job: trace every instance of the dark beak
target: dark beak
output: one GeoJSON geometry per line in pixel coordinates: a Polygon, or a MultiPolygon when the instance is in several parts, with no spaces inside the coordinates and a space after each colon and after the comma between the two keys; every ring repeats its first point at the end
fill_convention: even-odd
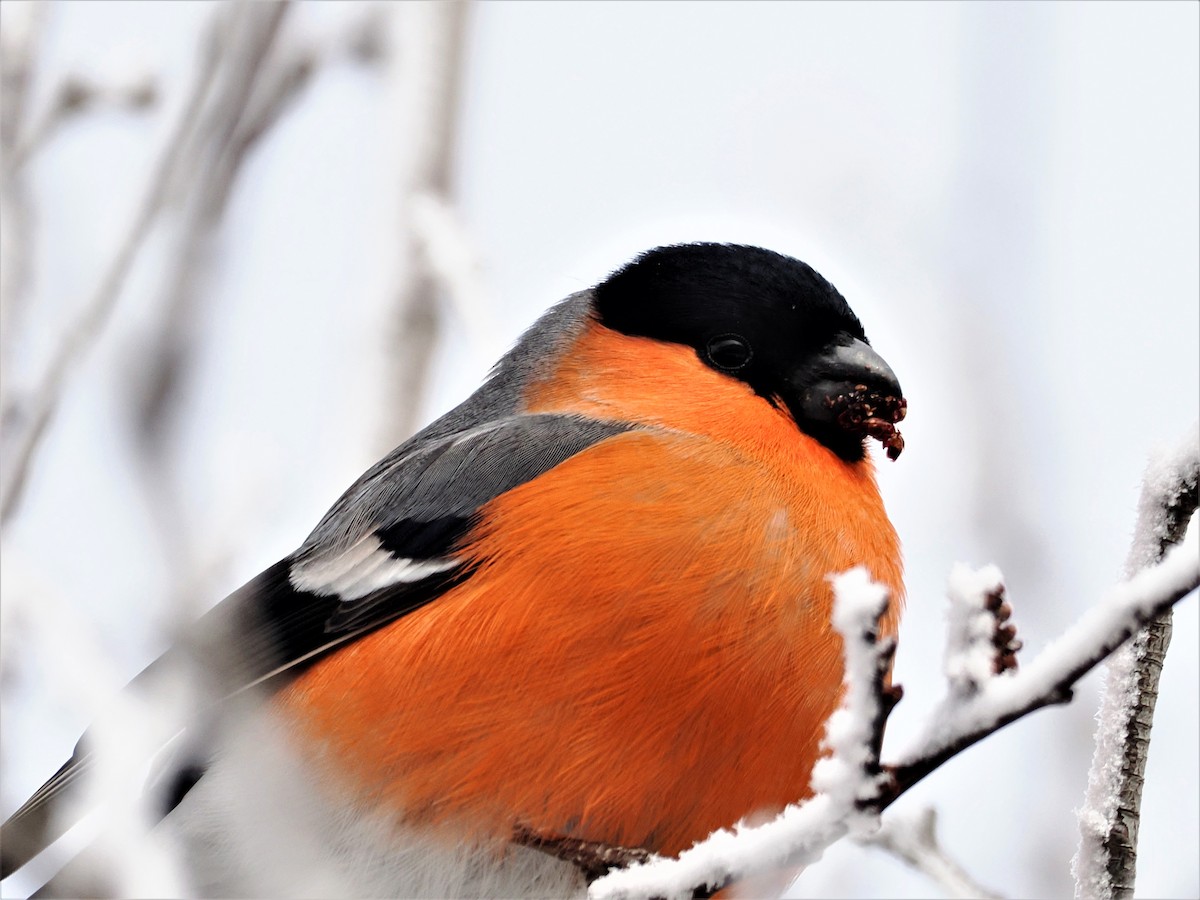
{"type": "Polygon", "coordinates": [[[798,374],[793,412],[801,426],[847,459],[862,458],[862,438],[869,436],[881,441],[891,459],[896,459],[904,448],[904,441],[895,425],[905,417],[907,404],[896,376],[885,360],[863,341],[849,338],[824,350],[809,360],[798,374]],[[853,449],[855,445],[859,450],[856,458],[853,449]]]}

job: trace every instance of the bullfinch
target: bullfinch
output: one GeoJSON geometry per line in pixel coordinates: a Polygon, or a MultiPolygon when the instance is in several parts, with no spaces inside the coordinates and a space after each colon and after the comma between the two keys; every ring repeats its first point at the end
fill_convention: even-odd
{"type": "MultiPolygon", "coordinates": [[[[534,896],[579,893],[597,870],[585,860],[589,846],[675,854],[719,828],[772,813],[806,796],[824,722],[838,703],[842,673],[840,640],[831,627],[831,575],[861,565],[892,593],[882,630],[894,633],[903,596],[901,550],[877,488],[868,438],[899,455],[905,400],[892,369],[869,345],[861,323],[832,284],[797,259],[751,246],[700,243],[656,248],[546,312],[499,362],[477,392],[376,463],[342,495],[299,548],[213,608],[185,639],[133,682],[147,685],[182,657],[203,663],[214,702],[196,722],[221,720],[220,711],[254,706],[259,723],[240,732],[197,724],[154,796],[196,859],[196,889],[204,893],[328,893],[336,883],[360,894],[534,896]],[[286,832],[283,874],[266,881],[270,832],[286,832]],[[332,882],[286,882],[319,857],[332,882]],[[288,797],[274,789],[286,768],[300,789],[288,797]]],[[[70,760],[2,827],[3,875],[21,866],[70,824],[52,813],[94,760],[86,734],[70,760]]]]}

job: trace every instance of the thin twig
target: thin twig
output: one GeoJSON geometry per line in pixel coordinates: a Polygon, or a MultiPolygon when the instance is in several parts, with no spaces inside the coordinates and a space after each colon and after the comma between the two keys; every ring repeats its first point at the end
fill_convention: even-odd
{"type": "Polygon", "coordinates": [[[514,829],[512,843],[535,849],[576,866],[589,882],[603,875],[614,867],[624,868],[634,863],[644,863],[652,857],[649,852],[640,848],[631,848],[559,836],[553,836],[537,833],[525,826],[519,826],[514,829]]]}
{"type": "Polygon", "coordinates": [[[35,57],[48,6],[43,1],[12,6],[4,20],[7,27],[0,30],[0,150],[3,154],[5,172],[11,164],[10,155],[20,143],[20,136],[26,125],[26,114],[35,57]]]}
{"type": "MultiPolygon", "coordinates": [[[[9,385],[8,371],[17,335],[22,331],[31,277],[33,252],[33,212],[26,180],[21,177],[8,177],[23,133],[26,127],[28,101],[36,56],[47,8],[44,2],[9,6],[0,33],[0,389],[9,385]]],[[[4,423],[0,419],[0,435],[4,430],[4,423]]]]}
{"type": "Polygon", "coordinates": [[[290,3],[241,5],[222,45],[218,76],[195,126],[185,143],[187,149],[171,192],[181,209],[163,282],[160,327],[142,351],[147,359],[136,385],[134,430],[142,461],[138,467],[170,572],[174,572],[178,601],[171,605],[181,623],[193,619],[206,582],[198,572],[177,495],[172,487],[166,437],[171,433],[170,420],[191,365],[196,318],[214,253],[217,233],[234,186],[248,154],[302,90],[314,65],[307,57],[278,62],[272,52],[290,3]]]}
{"type": "Polygon", "coordinates": [[[94,84],[80,76],[71,74],[64,78],[53,92],[53,99],[33,125],[25,131],[22,138],[6,156],[0,178],[6,183],[15,177],[38,151],[42,150],[67,122],[82,113],[104,107],[142,111],[152,106],[157,96],[157,87],[150,78],[139,79],[130,83],[110,86],[94,84]]]}
{"type": "Polygon", "coordinates": [[[35,390],[27,411],[13,409],[11,400],[0,413],[0,422],[7,424],[19,419],[21,429],[0,479],[0,525],[7,524],[15,511],[29,474],[29,470],[47,427],[56,410],[69,377],[78,368],[110,317],[130,269],[164,203],[181,157],[186,138],[213,83],[218,55],[215,27],[202,43],[200,68],[184,105],[150,177],[133,219],[95,291],[78,316],[65,330],[41,382],[35,390]]]}
{"type": "Polygon", "coordinates": [[[934,713],[934,731],[923,747],[904,762],[887,767],[891,778],[881,797],[882,810],[943,763],[987,736],[1039,709],[1070,702],[1075,684],[1135,634],[1142,625],[1168,609],[1200,586],[1200,562],[1196,558],[1197,536],[1191,535],[1187,545],[1170,554],[1159,566],[1143,572],[1114,589],[1108,602],[1091,610],[1022,671],[993,679],[986,693],[934,713]]]}

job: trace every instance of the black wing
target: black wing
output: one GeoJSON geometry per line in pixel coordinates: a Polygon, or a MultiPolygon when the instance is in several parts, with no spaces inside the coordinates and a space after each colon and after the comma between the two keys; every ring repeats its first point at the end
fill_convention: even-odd
{"type": "MultiPolygon", "coordinates": [[[[263,572],[203,616],[185,644],[170,651],[135,678],[134,685],[150,682],[182,652],[200,661],[214,681],[215,696],[226,698],[254,686],[299,670],[340,645],[376,629],[428,603],[471,576],[471,565],[455,556],[456,547],[468,533],[481,506],[517,486],[535,478],[596,443],[630,429],[630,424],[548,414],[511,416],[432,439],[409,441],[369,470],[340,498],[297,552],[263,572]]],[[[92,762],[85,733],[70,760],[0,828],[0,878],[9,875],[60,836],[70,824],[50,813],[57,799],[78,782],[92,762]]],[[[167,789],[164,814],[178,802],[203,771],[193,760],[167,789]]]]}
{"type": "Polygon", "coordinates": [[[559,415],[521,415],[502,419],[407,450],[403,447],[368,471],[337,502],[297,552],[256,579],[212,612],[214,627],[202,631],[236,636],[240,666],[228,689],[237,691],[310,661],[429,602],[472,575],[468,563],[455,557],[455,548],[468,533],[481,506],[513,488],[535,478],[597,442],[628,430],[630,425],[559,415]]]}

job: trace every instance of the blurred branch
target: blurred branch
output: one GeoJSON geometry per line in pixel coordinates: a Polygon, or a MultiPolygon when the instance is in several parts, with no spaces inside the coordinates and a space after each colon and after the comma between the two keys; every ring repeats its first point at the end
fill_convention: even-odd
{"type": "Polygon", "coordinates": [[[188,142],[187,159],[173,192],[179,209],[162,287],[163,299],[156,331],[141,344],[148,363],[137,371],[134,430],[142,460],[138,467],[176,587],[190,595],[171,605],[186,622],[198,611],[191,608],[208,597],[206,573],[216,569],[227,554],[218,547],[199,561],[191,548],[177,490],[171,483],[172,461],[169,457],[169,439],[195,359],[208,280],[219,255],[219,243],[229,201],[252,153],[296,104],[321,68],[346,59],[362,64],[375,62],[379,49],[370,42],[379,32],[379,9],[367,7],[331,36],[308,40],[282,27],[287,4],[248,4],[238,8],[243,22],[230,30],[219,80],[207,109],[188,142]]]}
{"type": "Polygon", "coordinates": [[[148,72],[123,84],[106,85],[94,83],[78,75],[69,74],[59,84],[53,93],[53,99],[34,126],[30,128],[6,159],[2,177],[7,181],[20,171],[35,153],[41,150],[65,123],[79,114],[104,108],[111,108],[143,111],[153,106],[158,98],[158,87],[148,72]]]}
{"type": "MultiPolygon", "coordinates": [[[[19,171],[13,162],[25,124],[37,47],[40,41],[47,7],[45,3],[10,4],[0,21],[0,392],[10,383],[8,372],[16,336],[21,329],[30,283],[33,229],[28,186],[23,177],[9,177],[9,172],[19,171]]],[[[7,429],[4,420],[0,417],[0,437],[7,429]]],[[[0,415],[5,411],[0,401],[0,415]]]]}
{"type": "Polygon", "coordinates": [[[391,37],[389,68],[395,108],[399,110],[403,139],[400,154],[400,233],[395,247],[397,284],[394,289],[390,386],[392,418],[385,425],[383,441],[388,450],[414,431],[440,326],[437,292],[443,286],[414,224],[419,218],[421,203],[451,203],[451,181],[468,9],[464,0],[439,3],[399,4],[391,6],[391,37]]]}
{"type": "Polygon", "coordinates": [[[217,29],[213,28],[202,43],[200,69],[149,178],[141,200],[94,292],[74,320],[66,326],[42,378],[28,401],[5,396],[0,403],[0,426],[16,429],[11,453],[6,453],[3,469],[0,473],[0,526],[8,523],[16,509],[37,450],[57,407],[69,378],[78,367],[107,323],[135,259],[168,197],[168,191],[182,158],[187,137],[213,83],[218,55],[217,29]]]}
{"type": "MultiPolygon", "coordinates": [[[[179,194],[178,187],[207,170],[194,153],[198,129],[221,129],[221,118],[210,113],[213,104],[237,104],[253,83],[252,73],[260,63],[287,7],[281,4],[219,6],[201,36],[197,71],[162,146],[150,157],[156,161],[127,230],[119,235],[116,253],[107,265],[92,297],[56,337],[59,342],[27,408],[9,393],[4,396],[5,425],[15,428],[13,458],[6,457],[0,485],[0,521],[7,522],[15,511],[31,466],[62,395],[109,320],[135,260],[156,223],[179,194]]],[[[103,722],[116,725],[88,731],[92,764],[82,786],[99,802],[105,820],[93,852],[84,853],[50,888],[79,896],[178,895],[181,889],[172,859],[161,847],[161,839],[145,836],[149,821],[141,800],[143,750],[161,743],[163,726],[172,721],[167,708],[187,705],[165,701],[148,707],[129,699],[105,703],[110,713],[103,722]]],[[[63,686],[69,697],[91,698],[101,682],[98,676],[105,667],[93,648],[77,640],[72,650],[63,645],[65,623],[74,619],[60,613],[47,623],[42,604],[25,604],[31,632],[44,641],[55,641],[56,670],[93,673],[83,682],[68,679],[63,686]]],[[[19,180],[21,168],[69,115],[102,102],[107,94],[69,76],[55,94],[55,101],[21,146],[25,149],[6,172],[5,188],[19,180]]],[[[161,523],[160,533],[176,534],[181,523],[161,523]]],[[[136,103],[146,101],[146,91],[132,91],[136,103]]],[[[176,686],[181,693],[190,690],[189,683],[181,679],[176,686]]]]}
{"type": "Polygon", "coordinates": [[[145,452],[157,457],[169,410],[175,405],[184,370],[189,366],[195,315],[213,253],[214,240],[237,178],[250,151],[300,95],[317,65],[317,55],[308,48],[291,48],[282,60],[270,56],[288,3],[247,4],[234,8],[241,21],[231,23],[222,54],[219,77],[211,99],[187,140],[186,162],[172,191],[181,210],[163,288],[164,306],[158,333],[151,339],[148,354],[150,362],[140,377],[137,432],[145,452]]]}
{"type": "MultiPolygon", "coordinates": [[[[50,101],[36,118],[28,114],[28,94],[36,59],[35,48],[44,25],[47,3],[12,4],[5,18],[0,53],[0,219],[4,225],[0,230],[0,382],[5,392],[0,403],[5,418],[0,419],[0,429],[10,441],[23,426],[20,407],[11,402],[13,391],[8,371],[23,331],[24,315],[30,301],[35,211],[32,206],[26,175],[26,164],[41,151],[64,123],[87,112],[105,108],[117,108],[142,111],[154,106],[158,93],[154,79],[143,72],[121,83],[100,84],[78,74],[66,74],[51,93],[50,101]]],[[[17,446],[18,454],[24,451],[24,444],[17,446]]]]}
{"type": "Polygon", "coordinates": [[[1002,900],[1000,895],[981,886],[967,873],[959,863],[947,855],[938,842],[936,834],[936,809],[927,806],[914,816],[906,817],[890,815],[875,834],[859,839],[859,843],[885,850],[927,876],[939,886],[947,897],[965,900],[976,897],[980,900],[1002,900]]]}
{"type": "MultiPolygon", "coordinates": [[[[1107,667],[1088,788],[1083,808],[1079,812],[1081,842],[1072,864],[1077,897],[1089,900],[1128,900],[1134,892],[1142,790],[1160,677],[1172,631],[1172,615],[1169,609],[1156,617],[1111,659],[1107,667]]],[[[1180,542],[1197,507],[1200,481],[1200,428],[1194,427],[1176,447],[1149,463],[1143,484],[1135,535],[1126,568],[1129,575],[1160,562],[1168,548],[1180,542]]]]}
{"type": "Polygon", "coordinates": [[[487,359],[499,358],[503,348],[499,346],[490,297],[481,274],[481,265],[477,250],[455,205],[442,194],[423,193],[413,196],[411,205],[412,228],[420,249],[421,257],[462,321],[478,355],[487,359]]]}
{"type": "Polygon", "coordinates": [[[168,450],[174,416],[195,355],[198,317],[215,254],[215,245],[230,196],[249,153],[299,96],[316,65],[312,54],[296,49],[282,59],[273,52],[290,3],[229,5],[214,85],[185,141],[184,161],[177,171],[171,191],[171,205],[178,208],[162,284],[158,328],[143,343],[146,364],[135,372],[134,432],[141,459],[135,470],[140,474],[169,570],[174,574],[175,589],[188,593],[170,606],[182,620],[190,620],[196,613],[190,600],[204,594],[206,580],[197,572],[178,495],[171,482],[172,464],[168,450]]]}
{"type": "Polygon", "coordinates": [[[9,155],[17,145],[24,123],[37,47],[39,43],[46,13],[46,4],[41,1],[11,6],[0,22],[0,82],[0,145],[5,157],[4,167],[6,172],[11,163],[9,155]]]}

